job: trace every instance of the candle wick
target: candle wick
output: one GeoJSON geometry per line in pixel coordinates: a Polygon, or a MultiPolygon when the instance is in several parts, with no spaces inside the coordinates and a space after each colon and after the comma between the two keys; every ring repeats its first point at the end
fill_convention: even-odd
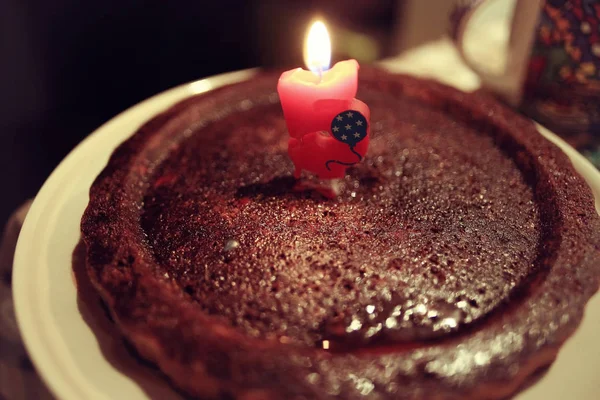
{"type": "Polygon", "coordinates": [[[319,83],[321,83],[322,79],[323,70],[322,66],[319,66],[318,69],[319,83]]]}

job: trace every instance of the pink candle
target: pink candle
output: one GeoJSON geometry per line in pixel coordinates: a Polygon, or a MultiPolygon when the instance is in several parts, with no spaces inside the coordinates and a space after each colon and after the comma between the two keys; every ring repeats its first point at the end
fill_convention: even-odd
{"type": "MultiPolygon", "coordinates": [[[[357,81],[359,65],[356,60],[347,60],[338,63],[328,71],[330,48],[326,45],[330,42],[327,37],[314,40],[319,45],[325,44],[325,51],[319,47],[322,54],[321,59],[312,59],[305,54],[306,61],[313,72],[299,68],[284,72],[279,79],[278,91],[290,137],[288,145],[288,153],[295,165],[294,177],[299,178],[303,169],[314,173],[322,179],[331,179],[344,177],[347,168],[361,161],[367,152],[370,131],[369,126],[370,111],[367,105],[355,98],[357,90],[357,81]]],[[[310,53],[311,35],[317,22],[309,34],[307,47],[310,53]]],[[[317,29],[325,30],[322,24],[317,29]]]]}

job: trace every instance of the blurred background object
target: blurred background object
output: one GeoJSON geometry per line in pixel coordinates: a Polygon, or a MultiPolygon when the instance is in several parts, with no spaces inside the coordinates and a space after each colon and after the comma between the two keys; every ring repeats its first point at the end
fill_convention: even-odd
{"type": "Polygon", "coordinates": [[[453,13],[452,20],[455,24],[451,30],[457,48],[467,66],[478,75],[484,90],[492,93],[528,117],[540,123],[560,136],[588,158],[596,167],[600,167],[600,0],[463,0],[453,13]]]}
{"type": "Polygon", "coordinates": [[[72,0],[1,0],[0,6],[0,166],[3,178],[0,205],[0,221],[6,221],[9,214],[28,198],[34,196],[43,182],[64,156],[92,131],[115,115],[145,98],[176,85],[218,73],[257,66],[288,67],[302,64],[302,43],[309,21],[316,16],[322,16],[330,26],[335,50],[333,61],[353,56],[364,63],[378,60],[442,35],[446,29],[448,11],[452,6],[453,0],[272,0],[254,1],[232,0],[204,1],[181,0],[176,2],[128,0],[106,0],[99,2],[84,2],[72,0]]]}

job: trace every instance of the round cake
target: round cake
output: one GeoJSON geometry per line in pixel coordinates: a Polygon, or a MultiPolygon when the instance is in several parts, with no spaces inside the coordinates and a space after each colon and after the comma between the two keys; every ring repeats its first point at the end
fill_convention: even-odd
{"type": "Polygon", "coordinates": [[[299,190],[287,152],[288,137],[276,90],[278,74],[260,73],[250,80],[187,99],[150,120],[116,150],[90,190],[90,202],[81,222],[89,275],[126,339],[146,358],[157,364],[175,385],[191,395],[209,399],[363,399],[502,398],[518,390],[536,370],[549,364],[581,319],[586,302],[598,288],[600,272],[600,225],[590,190],[561,151],[538,134],[533,123],[482,93],[464,93],[437,83],[367,68],[361,71],[358,96],[371,110],[371,145],[365,161],[349,169],[346,178],[336,183],[339,194],[334,200],[322,197],[317,191],[299,190]]]}

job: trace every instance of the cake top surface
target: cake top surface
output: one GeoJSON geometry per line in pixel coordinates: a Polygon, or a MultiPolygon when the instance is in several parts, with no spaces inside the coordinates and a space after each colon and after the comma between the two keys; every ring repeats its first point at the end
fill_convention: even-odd
{"type": "Polygon", "coordinates": [[[353,347],[379,341],[426,340],[456,331],[481,319],[514,294],[525,280],[541,271],[539,247],[543,237],[535,195],[515,162],[474,126],[458,124],[441,111],[428,110],[406,98],[379,97],[376,91],[363,90],[360,94],[373,108],[372,142],[368,160],[352,169],[340,185],[340,196],[330,201],[312,193],[294,191],[295,180],[290,177],[291,165],[286,156],[287,136],[279,104],[258,105],[193,132],[191,138],[172,152],[152,176],[145,198],[142,224],[162,273],[168,274],[207,313],[222,317],[251,336],[301,342],[309,346],[320,346],[323,340],[345,342],[353,347]]]}
{"type": "Polygon", "coordinates": [[[126,335],[140,348],[140,337],[152,337],[158,345],[150,354],[177,383],[171,371],[193,370],[203,364],[206,381],[226,381],[234,393],[254,386],[281,395],[342,396],[397,396],[399,381],[422,393],[439,390],[465,394],[483,381],[499,382],[517,375],[541,348],[558,346],[580,318],[584,302],[597,287],[598,222],[590,192],[560,152],[537,134],[533,125],[482,94],[464,94],[438,84],[368,70],[362,75],[358,97],[371,106],[371,146],[364,162],[350,169],[333,201],[312,192],[294,190],[293,167],[286,154],[287,134],[275,90],[276,76],[266,74],[248,82],[184,101],[152,120],[117,150],[92,188],[91,201],[82,223],[91,275],[126,335]],[[176,360],[177,368],[163,367],[160,360],[176,360]]]}

